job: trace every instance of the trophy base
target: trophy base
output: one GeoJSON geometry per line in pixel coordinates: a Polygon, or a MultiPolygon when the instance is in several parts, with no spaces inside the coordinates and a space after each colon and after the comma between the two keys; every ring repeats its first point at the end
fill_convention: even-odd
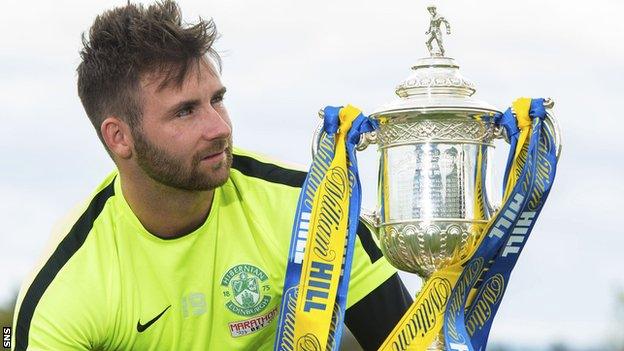
{"type": "Polygon", "coordinates": [[[442,333],[440,333],[434,340],[430,346],[425,350],[429,351],[446,351],[445,345],[444,338],[442,333]]]}

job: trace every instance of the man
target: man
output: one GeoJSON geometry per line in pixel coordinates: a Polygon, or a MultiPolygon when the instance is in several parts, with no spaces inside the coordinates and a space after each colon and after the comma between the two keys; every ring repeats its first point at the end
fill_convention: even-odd
{"type": "MultiPolygon", "coordinates": [[[[147,7],[131,4],[98,15],[84,42],[78,73],[78,92],[86,112],[117,168],[104,180],[91,197],[56,230],[52,248],[20,293],[15,322],[15,349],[84,350],[88,349],[143,350],[269,350],[273,347],[294,212],[305,174],[233,147],[232,125],[223,101],[225,90],[218,75],[218,57],[211,46],[218,35],[212,21],[183,26],[178,6],[170,0],[147,7]]],[[[393,268],[384,260],[365,226],[359,226],[345,322],[365,349],[376,349],[409,305],[410,298],[393,268]]]]}
{"type": "Polygon", "coordinates": [[[451,34],[450,25],[446,19],[438,14],[435,6],[428,6],[427,9],[431,15],[430,26],[426,33],[429,37],[426,43],[427,47],[429,51],[432,55],[441,56],[445,56],[445,50],[443,46],[443,42],[442,35],[440,28],[443,23],[446,28],[446,34],[449,35],[451,34]],[[438,47],[438,51],[434,51],[433,48],[432,43],[435,39],[438,47]]]}

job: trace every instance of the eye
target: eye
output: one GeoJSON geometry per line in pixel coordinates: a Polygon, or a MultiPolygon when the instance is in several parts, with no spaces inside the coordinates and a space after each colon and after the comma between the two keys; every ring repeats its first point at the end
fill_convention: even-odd
{"type": "Polygon", "coordinates": [[[177,116],[175,117],[184,117],[190,115],[194,112],[194,107],[192,106],[186,106],[177,111],[175,115],[177,116]]]}
{"type": "Polygon", "coordinates": [[[212,98],[211,103],[213,105],[219,104],[223,102],[224,98],[224,97],[223,93],[212,98]]]}

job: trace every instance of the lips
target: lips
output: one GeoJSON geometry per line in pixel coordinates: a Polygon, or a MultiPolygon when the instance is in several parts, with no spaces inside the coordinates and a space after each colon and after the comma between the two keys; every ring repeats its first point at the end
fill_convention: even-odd
{"type": "Polygon", "coordinates": [[[224,154],[227,149],[227,147],[219,151],[212,153],[209,154],[203,157],[202,160],[208,160],[215,159],[219,157],[224,154]]]}
{"type": "Polygon", "coordinates": [[[213,154],[207,156],[202,159],[207,159],[216,158],[214,157],[218,156],[224,152],[225,151],[223,151],[213,154]]]}

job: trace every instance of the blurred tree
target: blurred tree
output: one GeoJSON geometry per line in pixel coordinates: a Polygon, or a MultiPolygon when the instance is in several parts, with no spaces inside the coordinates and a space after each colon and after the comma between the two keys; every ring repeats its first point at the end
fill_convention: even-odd
{"type": "Polygon", "coordinates": [[[12,295],[14,296],[9,302],[2,306],[0,306],[0,327],[3,327],[12,326],[13,318],[13,314],[17,298],[17,292],[16,292],[12,295]]]}
{"type": "Polygon", "coordinates": [[[571,349],[565,344],[561,342],[555,342],[550,346],[549,351],[570,351],[571,349]]]}
{"type": "Polygon", "coordinates": [[[488,345],[487,350],[490,351],[509,351],[513,350],[509,347],[503,344],[493,344],[492,346],[488,345]]]}
{"type": "Polygon", "coordinates": [[[616,291],[615,302],[615,307],[614,311],[615,317],[615,322],[614,349],[617,351],[624,351],[624,288],[620,288],[616,291]]]}

